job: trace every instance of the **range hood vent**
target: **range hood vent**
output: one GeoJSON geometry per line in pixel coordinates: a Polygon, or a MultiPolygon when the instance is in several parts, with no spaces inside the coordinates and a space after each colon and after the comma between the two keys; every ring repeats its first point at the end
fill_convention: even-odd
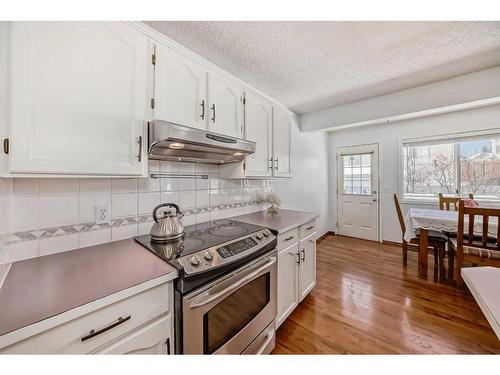
{"type": "Polygon", "coordinates": [[[253,142],[227,136],[169,122],[160,120],[156,120],[148,122],[148,149],[149,159],[183,162],[192,162],[214,164],[223,164],[242,162],[246,156],[255,152],[256,144],[253,142]]]}

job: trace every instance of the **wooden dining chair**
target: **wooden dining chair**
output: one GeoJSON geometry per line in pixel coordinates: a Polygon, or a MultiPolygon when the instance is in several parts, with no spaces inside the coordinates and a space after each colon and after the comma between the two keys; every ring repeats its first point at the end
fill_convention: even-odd
{"type": "MultiPolygon", "coordinates": [[[[458,211],[458,202],[462,199],[461,197],[449,196],[444,196],[443,193],[439,193],[439,209],[441,210],[445,210],[450,211],[451,207],[452,208],[456,211],[458,211]]],[[[469,194],[469,199],[474,199],[474,197],[472,193],[469,194]]]]}
{"type": "MultiPolygon", "coordinates": [[[[439,266],[439,271],[441,276],[444,276],[444,257],[445,249],[448,238],[443,234],[439,232],[430,230],[428,233],[428,247],[434,250],[434,263],[439,266]]],[[[403,216],[399,201],[396,194],[394,192],[394,201],[402,233],[402,243],[403,261],[403,265],[407,267],[407,254],[409,246],[416,248],[418,253],[420,240],[418,230],[415,236],[408,243],[404,238],[406,227],[403,216]]]]}
{"type": "Polygon", "coordinates": [[[500,268],[500,243],[498,239],[500,236],[500,225],[497,225],[496,239],[495,243],[490,242],[491,237],[488,233],[490,218],[496,218],[497,222],[500,222],[500,209],[475,207],[466,207],[463,200],[459,202],[458,219],[458,230],[456,239],[450,239],[449,243],[450,253],[455,253],[456,263],[456,269],[455,274],[458,289],[463,287],[463,281],[461,273],[464,263],[470,263],[474,265],[484,265],[498,267],[500,268]],[[482,217],[482,231],[481,235],[474,233],[474,225],[477,217],[482,217]],[[465,229],[465,216],[468,215],[468,227],[465,229]]]}

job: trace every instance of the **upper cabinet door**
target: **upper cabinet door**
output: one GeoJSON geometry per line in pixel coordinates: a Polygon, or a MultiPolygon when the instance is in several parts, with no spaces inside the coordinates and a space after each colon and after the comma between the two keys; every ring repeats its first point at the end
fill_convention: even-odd
{"type": "Polygon", "coordinates": [[[274,116],[273,123],[273,155],[274,153],[273,170],[274,176],[279,177],[291,177],[292,170],[291,161],[292,124],[292,120],[289,115],[280,110],[275,108],[273,112],[274,116]]]}
{"type": "Polygon", "coordinates": [[[144,122],[147,114],[148,38],[124,23],[118,22],[13,22],[11,38],[11,143],[10,172],[31,173],[109,175],[123,175],[136,176],[145,173],[145,162],[143,142],[144,122]]]}
{"type": "Polygon", "coordinates": [[[204,68],[180,54],[163,45],[157,44],[156,49],[155,80],[155,99],[154,118],[192,127],[206,130],[207,119],[208,115],[207,90],[207,72],[204,68]]]}
{"type": "Polygon", "coordinates": [[[244,111],[243,98],[244,92],[242,88],[213,73],[208,73],[208,87],[209,111],[208,130],[214,132],[225,135],[239,138],[243,138],[243,115],[244,111]]]}
{"type": "Polygon", "coordinates": [[[272,107],[269,102],[253,93],[249,92],[246,94],[245,115],[245,139],[256,142],[256,149],[255,153],[248,156],[246,160],[247,164],[246,169],[246,175],[251,176],[264,177],[272,175],[272,107]]]}

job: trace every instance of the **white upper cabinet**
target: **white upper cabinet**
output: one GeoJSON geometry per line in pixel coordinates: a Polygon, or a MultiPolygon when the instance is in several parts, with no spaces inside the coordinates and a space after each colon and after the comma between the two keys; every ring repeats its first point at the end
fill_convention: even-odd
{"type": "Polygon", "coordinates": [[[163,45],[157,43],[155,57],[155,66],[154,93],[155,97],[154,110],[154,118],[206,130],[207,126],[208,109],[207,96],[207,70],[195,62],[163,45]]]}
{"type": "Polygon", "coordinates": [[[208,130],[217,133],[238,138],[243,138],[244,104],[243,105],[244,92],[242,88],[236,85],[214,73],[209,72],[208,77],[208,89],[209,111],[208,130]]]}
{"type": "Polygon", "coordinates": [[[10,172],[22,173],[100,175],[123,175],[136,176],[145,174],[145,154],[142,145],[148,98],[147,85],[149,61],[148,37],[123,23],[117,22],[13,22],[11,32],[11,61],[10,172]]]}
{"type": "Polygon", "coordinates": [[[256,149],[255,153],[248,156],[246,160],[246,176],[272,176],[272,106],[268,101],[255,94],[249,92],[246,94],[245,115],[245,139],[256,142],[256,149]]]}
{"type": "Polygon", "coordinates": [[[273,154],[274,158],[273,163],[273,175],[277,177],[290,177],[292,172],[291,169],[291,144],[292,120],[288,114],[277,108],[274,108],[273,115],[274,116],[273,123],[273,154]]]}

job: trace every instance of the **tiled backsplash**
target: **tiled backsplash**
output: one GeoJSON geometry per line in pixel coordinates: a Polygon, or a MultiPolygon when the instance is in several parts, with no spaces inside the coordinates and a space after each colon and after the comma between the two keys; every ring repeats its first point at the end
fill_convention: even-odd
{"type": "Polygon", "coordinates": [[[161,203],[171,202],[179,204],[185,216],[182,220],[185,225],[193,224],[210,220],[238,215],[262,209],[266,206],[260,202],[265,191],[272,189],[270,180],[229,180],[220,178],[218,166],[198,164],[150,161],[149,173],[166,172],[177,174],[207,174],[209,179],[177,178],[110,179],[42,178],[0,179],[1,183],[0,207],[2,211],[0,222],[3,235],[0,244],[1,255],[0,264],[6,264],[14,261],[131,237],[149,232],[152,224],[151,214],[154,207],[161,203]],[[111,223],[95,224],[95,206],[108,205],[111,213],[111,223]]]}

